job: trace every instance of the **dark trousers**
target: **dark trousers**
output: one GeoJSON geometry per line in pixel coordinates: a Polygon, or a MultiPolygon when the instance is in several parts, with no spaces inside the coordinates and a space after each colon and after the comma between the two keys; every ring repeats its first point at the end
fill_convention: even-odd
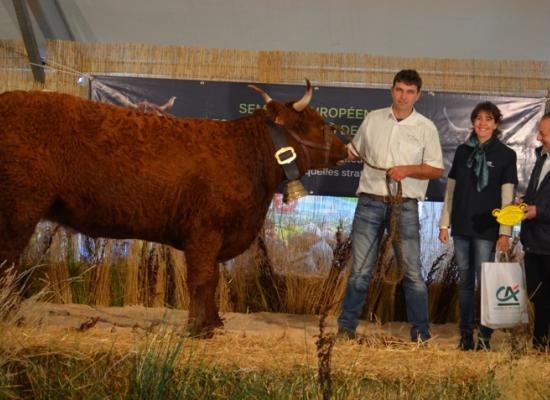
{"type": "Polygon", "coordinates": [[[536,347],[544,347],[550,345],[550,255],[526,253],[524,257],[527,286],[529,296],[534,305],[535,313],[534,321],[533,344],[536,347]]]}

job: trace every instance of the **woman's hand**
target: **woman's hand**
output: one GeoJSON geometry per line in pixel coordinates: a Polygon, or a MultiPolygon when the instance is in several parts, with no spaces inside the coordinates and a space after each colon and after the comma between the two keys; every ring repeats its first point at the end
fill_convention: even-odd
{"type": "Polygon", "coordinates": [[[440,228],[439,233],[439,240],[444,244],[448,244],[449,238],[449,232],[447,228],[440,228]]]}
{"type": "Polygon", "coordinates": [[[509,241],[510,237],[506,235],[500,235],[496,243],[496,251],[502,252],[506,252],[509,248],[509,241]]]}

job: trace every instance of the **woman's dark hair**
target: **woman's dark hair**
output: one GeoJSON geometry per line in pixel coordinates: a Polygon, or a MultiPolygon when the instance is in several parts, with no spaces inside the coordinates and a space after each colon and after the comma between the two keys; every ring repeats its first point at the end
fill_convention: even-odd
{"type": "MultiPolygon", "coordinates": [[[[478,116],[481,112],[485,112],[492,115],[497,127],[501,121],[503,117],[501,112],[499,108],[493,103],[489,101],[485,101],[480,103],[476,105],[472,112],[470,118],[473,125],[478,116]]],[[[498,137],[502,133],[498,128],[493,131],[493,137],[498,137]]],[[[475,130],[473,129],[471,133],[475,135],[475,130]]]]}

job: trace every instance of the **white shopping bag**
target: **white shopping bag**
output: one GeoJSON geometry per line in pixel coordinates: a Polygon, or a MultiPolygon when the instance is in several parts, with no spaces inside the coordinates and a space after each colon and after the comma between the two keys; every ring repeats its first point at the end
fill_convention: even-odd
{"type": "Polygon", "coordinates": [[[527,296],[524,269],[518,262],[483,262],[481,268],[481,324],[493,329],[505,328],[509,328],[528,323],[529,319],[527,309],[527,296]]]}

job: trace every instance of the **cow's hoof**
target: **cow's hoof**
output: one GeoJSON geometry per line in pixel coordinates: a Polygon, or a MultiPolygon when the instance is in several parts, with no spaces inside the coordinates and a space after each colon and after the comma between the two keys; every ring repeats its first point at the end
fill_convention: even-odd
{"type": "Polygon", "coordinates": [[[218,330],[224,326],[220,319],[219,323],[214,323],[199,325],[195,323],[189,323],[187,327],[187,333],[188,337],[194,338],[205,339],[209,339],[213,337],[215,333],[220,331],[218,330]]]}
{"type": "Polygon", "coordinates": [[[186,333],[186,337],[196,339],[209,339],[213,337],[215,332],[211,331],[198,331],[191,329],[187,329],[186,333]]]}

